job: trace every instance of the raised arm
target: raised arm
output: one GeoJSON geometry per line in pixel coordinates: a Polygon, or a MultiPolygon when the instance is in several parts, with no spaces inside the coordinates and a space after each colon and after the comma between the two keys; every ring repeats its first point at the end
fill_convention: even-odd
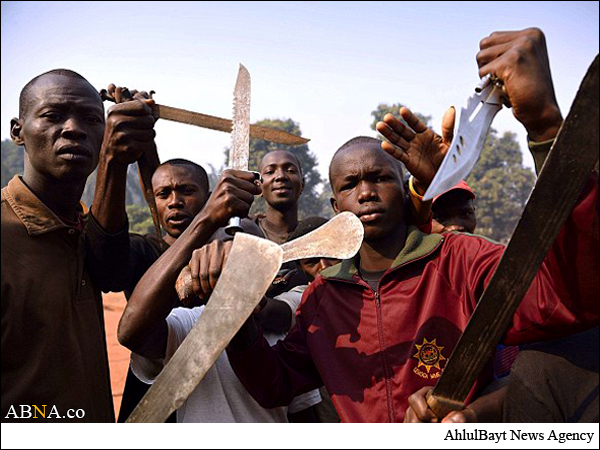
{"type": "Polygon", "coordinates": [[[152,100],[138,96],[136,100],[112,106],[108,113],[100,156],[94,200],[91,210],[91,217],[86,235],[87,261],[92,277],[103,291],[119,291],[124,289],[127,281],[129,244],[128,225],[125,207],[126,185],[128,166],[136,161],[146,152],[156,148],[154,140],[155,135],[154,126],[155,120],[152,115],[152,100]]]}
{"type": "Polygon", "coordinates": [[[218,228],[226,225],[232,216],[246,217],[255,195],[260,195],[261,189],[254,183],[255,175],[249,172],[233,171],[225,171],[203,210],[198,214],[188,228],[148,271],[136,286],[119,325],[119,340],[122,345],[143,356],[156,359],[164,356],[167,334],[165,319],[178,299],[174,286],[179,273],[191,261],[193,252],[205,244],[218,228]]]}

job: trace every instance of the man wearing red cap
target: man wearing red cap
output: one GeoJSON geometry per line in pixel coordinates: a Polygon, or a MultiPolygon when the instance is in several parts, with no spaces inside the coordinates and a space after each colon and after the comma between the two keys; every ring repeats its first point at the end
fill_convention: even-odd
{"type": "Polygon", "coordinates": [[[432,203],[433,227],[431,232],[438,233],[443,233],[451,231],[456,231],[474,233],[475,229],[477,225],[476,210],[474,202],[475,195],[465,181],[461,180],[458,184],[446,192],[435,197],[432,203]]]}

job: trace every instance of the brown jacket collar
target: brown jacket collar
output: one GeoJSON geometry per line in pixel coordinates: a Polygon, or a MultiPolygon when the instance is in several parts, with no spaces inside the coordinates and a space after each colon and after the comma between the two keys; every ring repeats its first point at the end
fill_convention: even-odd
{"type": "MultiPolygon", "coordinates": [[[[63,228],[70,228],[51,210],[27,187],[19,176],[15,176],[2,191],[2,201],[6,200],[26,228],[30,236],[36,236],[48,233],[63,228]]],[[[80,212],[83,213],[83,208],[80,204],[80,212]]]]}

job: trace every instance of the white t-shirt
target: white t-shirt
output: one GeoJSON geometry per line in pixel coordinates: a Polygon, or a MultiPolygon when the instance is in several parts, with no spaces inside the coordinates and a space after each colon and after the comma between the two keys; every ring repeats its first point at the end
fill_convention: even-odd
{"type": "MultiPolygon", "coordinates": [[[[205,377],[184,404],[177,412],[177,423],[287,423],[287,408],[263,409],[250,395],[235,374],[228,360],[226,352],[223,352],[215,364],[207,373],[205,377]]],[[[156,361],[148,359],[132,353],[131,367],[134,374],[143,382],[149,384],[153,383],[162,369],[169,361],[191,330],[202,313],[204,306],[192,309],[178,308],[173,310],[166,320],[168,325],[168,339],[165,359],[156,361]]]]}
{"type": "MultiPolygon", "coordinates": [[[[304,410],[321,402],[322,398],[318,389],[296,396],[289,406],[289,412],[293,414],[304,410]]],[[[287,304],[290,308],[292,312],[292,329],[295,324],[296,311],[300,304],[304,292],[308,287],[308,285],[294,287],[291,291],[285,292],[274,298],[274,300],[281,301],[287,304]]],[[[271,346],[273,346],[278,342],[286,337],[287,333],[270,333],[264,332],[264,337],[271,346]]]]}

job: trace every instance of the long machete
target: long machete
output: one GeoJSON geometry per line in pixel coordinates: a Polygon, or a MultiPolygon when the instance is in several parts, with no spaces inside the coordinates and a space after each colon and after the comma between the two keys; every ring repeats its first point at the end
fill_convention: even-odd
{"type": "Polygon", "coordinates": [[[127,421],[129,423],[163,423],[175,411],[180,408],[194,390],[259,303],[280,268],[283,252],[277,244],[243,233],[239,233],[235,236],[233,246],[220,278],[204,311],[191,331],[127,421]],[[245,277],[241,283],[241,275],[248,273],[248,267],[252,267],[252,276],[245,277]]]}
{"type": "Polygon", "coordinates": [[[598,80],[598,56],[596,56],[581,85],[567,118],[563,124],[538,179],[523,214],[490,282],[483,294],[440,379],[428,398],[428,405],[438,417],[443,418],[451,411],[463,409],[466,398],[483,367],[492,355],[497,344],[506,331],[520,303],[565,221],[571,212],[591,173],[598,161],[598,113],[599,103],[598,80]]]}
{"type": "MultiPolygon", "coordinates": [[[[155,116],[166,120],[193,125],[214,130],[230,133],[232,129],[232,120],[222,118],[163,105],[156,104],[154,108],[155,116]]],[[[296,146],[308,143],[310,140],[285,131],[258,125],[250,125],[250,138],[264,140],[285,145],[296,146]]]]}
{"type": "MultiPolygon", "coordinates": [[[[153,113],[156,118],[160,118],[171,121],[200,127],[228,133],[231,133],[233,124],[232,120],[160,104],[154,104],[153,113]]],[[[250,125],[250,138],[264,140],[280,144],[292,146],[302,145],[308,143],[311,139],[304,138],[285,131],[258,125],[250,125]]],[[[107,89],[103,89],[99,92],[103,100],[115,101],[108,94],[107,89]]]]}
{"type": "MultiPolygon", "coordinates": [[[[229,165],[230,169],[241,171],[249,171],[250,115],[251,91],[251,78],[247,68],[240,63],[234,91],[233,114],[233,125],[231,133],[231,146],[229,154],[229,165]]],[[[232,217],[225,229],[226,234],[233,235],[237,232],[243,231],[240,224],[241,222],[241,217],[232,217]]]]}

